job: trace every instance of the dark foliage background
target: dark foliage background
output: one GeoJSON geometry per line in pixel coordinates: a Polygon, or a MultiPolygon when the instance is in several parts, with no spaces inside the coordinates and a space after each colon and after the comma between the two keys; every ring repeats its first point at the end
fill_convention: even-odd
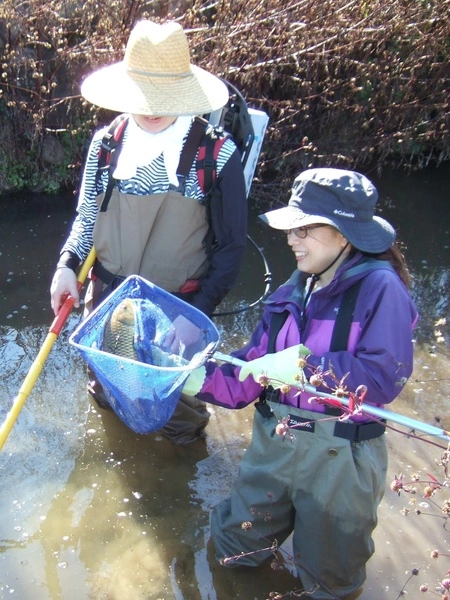
{"type": "Polygon", "coordinates": [[[450,0],[302,0],[287,3],[275,0],[171,1],[113,0],[27,1],[3,0],[0,6],[0,134],[0,192],[23,189],[38,191],[56,191],[63,187],[76,188],[89,137],[94,129],[113,116],[86,103],[79,95],[79,85],[85,75],[103,65],[122,59],[130,29],[138,19],[177,20],[188,30],[193,62],[227,79],[242,90],[250,105],[268,112],[270,120],[253,193],[264,197],[276,186],[278,191],[290,186],[294,176],[305,167],[326,165],[355,167],[388,165],[415,169],[442,162],[450,157],[450,111],[449,102],[450,62],[450,0]]]}

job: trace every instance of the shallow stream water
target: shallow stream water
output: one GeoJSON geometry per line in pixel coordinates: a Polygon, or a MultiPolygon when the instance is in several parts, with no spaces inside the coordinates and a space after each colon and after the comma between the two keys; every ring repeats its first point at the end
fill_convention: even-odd
{"type": "MultiPolygon", "coordinates": [[[[133,433],[113,413],[98,410],[88,399],[84,364],[76,350],[68,344],[68,337],[82,316],[75,310],[55,344],[0,454],[0,599],[41,600],[125,599],[168,600],[265,600],[274,590],[284,594],[300,588],[289,567],[289,542],[281,549],[287,565],[284,571],[272,571],[269,565],[256,570],[222,568],[211,557],[208,543],[210,508],[227,496],[250,437],[254,408],[234,412],[212,407],[206,440],[178,448],[157,434],[141,435],[133,433]]],[[[390,409],[450,430],[449,369],[450,326],[440,320],[449,318],[450,266],[450,164],[411,175],[386,171],[381,178],[373,176],[382,197],[382,214],[392,222],[407,245],[407,257],[416,280],[412,292],[422,316],[416,334],[416,353],[413,377],[390,409]]],[[[47,334],[52,319],[48,290],[56,258],[71,223],[75,201],[72,197],[20,196],[0,200],[0,421],[4,419],[47,334]]],[[[397,496],[388,486],[395,475],[404,474],[406,480],[417,472],[425,479],[429,473],[442,480],[442,469],[435,464],[446,444],[441,440],[432,445],[391,430],[387,434],[390,453],[388,484],[375,534],[376,552],[370,563],[362,600],[396,600],[404,586],[409,598],[427,598],[418,588],[426,582],[432,592],[450,567],[449,558],[431,559],[433,549],[450,554],[450,537],[439,509],[448,495],[441,491],[428,500],[422,494],[397,496]],[[420,572],[406,583],[414,567],[420,572]]],[[[257,207],[251,207],[251,233],[264,252],[273,273],[273,289],[291,274],[295,264],[283,237],[256,224],[257,207]]],[[[219,309],[225,312],[255,301],[264,292],[264,268],[258,252],[249,244],[247,260],[238,285],[219,309]]],[[[214,319],[221,334],[221,351],[228,352],[246,342],[261,312],[259,306],[249,311],[214,319]]]]}

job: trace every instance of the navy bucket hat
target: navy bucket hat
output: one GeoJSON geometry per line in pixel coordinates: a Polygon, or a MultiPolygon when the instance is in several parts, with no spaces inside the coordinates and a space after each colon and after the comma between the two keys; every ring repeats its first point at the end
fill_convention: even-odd
{"type": "Polygon", "coordinates": [[[288,206],[260,215],[260,219],[274,229],[285,230],[315,224],[327,224],[337,228],[353,246],[361,251],[375,254],[383,252],[391,246],[396,238],[396,231],[387,221],[375,215],[375,207],[378,200],[378,193],[374,185],[363,175],[356,172],[333,168],[317,168],[304,171],[295,179],[288,206]]]}

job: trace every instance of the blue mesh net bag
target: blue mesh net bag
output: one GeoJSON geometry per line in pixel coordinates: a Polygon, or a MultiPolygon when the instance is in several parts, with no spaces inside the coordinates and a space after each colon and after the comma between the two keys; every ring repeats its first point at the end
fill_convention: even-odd
{"type": "Polygon", "coordinates": [[[138,276],[130,276],[78,326],[69,338],[69,342],[78,349],[84,359],[94,372],[113,409],[124,423],[137,433],[148,433],[159,429],[164,426],[173,414],[184,384],[191,370],[200,366],[214,353],[220,338],[218,331],[209,318],[198,310],[155,285],[138,276]]]}

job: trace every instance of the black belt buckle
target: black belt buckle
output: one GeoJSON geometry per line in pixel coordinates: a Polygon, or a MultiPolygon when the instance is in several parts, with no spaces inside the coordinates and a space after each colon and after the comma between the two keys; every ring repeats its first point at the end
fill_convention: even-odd
{"type": "Polygon", "coordinates": [[[262,417],[267,419],[273,417],[274,415],[273,411],[272,410],[265,400],[257,400],[259,401],[255,403],[255,407],[258,412],[262,415],[262,417]]]}

